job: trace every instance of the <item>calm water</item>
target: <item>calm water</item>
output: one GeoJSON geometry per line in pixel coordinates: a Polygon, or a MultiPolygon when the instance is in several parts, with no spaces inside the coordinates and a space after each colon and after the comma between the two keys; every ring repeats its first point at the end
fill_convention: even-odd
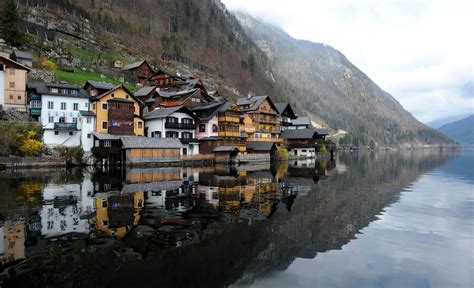
{"type": "Polygon", "coordinates": [[[4,287],[223,287],[227,286],[280,287],[472,287],[474,282],[474,152],[419,152],[339,155],[337,160],[306,161],[241,167],[136,169],[95,171],[86,169],[0,172],[0,286],[4,287]]]}

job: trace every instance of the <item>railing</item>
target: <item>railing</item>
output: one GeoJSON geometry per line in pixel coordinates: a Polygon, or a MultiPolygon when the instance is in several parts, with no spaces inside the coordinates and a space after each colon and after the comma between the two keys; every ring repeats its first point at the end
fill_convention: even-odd
{"type": "Polygon", "coordinates": [[[108,115],[109,117],[126,118],[134,118],[134,110],[126,109],[114,109],[110,108],[108,111],[108,115]]]}
{"type": "Polygon", "coordinates": [[[192,123],[194,124],[186,123],[182,123],[166,122],[165,124],[165,128],[172,129],[195,129],[197,125],[198,124],[192,123]]]}
{"type": "Polygon", "coordinates": [[[196,142],[195,143],[199,142],[197,138],[179,138],[179,140],[180,140],[182,144],[188,144],[192,142],[196,142]]]}
{"type": "Polygon", "coordinates": [[[55,122],[54,125],[54,129],[60,129],[73,130],[77,130],[77,123],[69,123],[55,122]]]}
{"type": "Polygon", "coordinates": [[[225,122],[236,123],[240,123],[240,117],[226,116],[219,116],[218,118],[218,122],[225,122]]]}
{"type": "Polygon", "coordinates": [[[260,123],[279,124],[280,124],[280,121],[278,119],[274,118],[257,117],[256,121],[257,120],[260,123]]]}
{"type": "Polygon", "coordinates": [[[284,141],[284,139],[282,138],[247,138],[247,141],[250,142],[268,142],[283,143],[284,141]]]}
{"type": "Polygon", "coordinates": [[[108,133],[113,134],[128,135],[130,135],[134,134],[134,127],[132,126],[109,126],[108,129],[108,133]]]}
{"type": "Polygon", "coordinates": [[[219,137],[239,137],[239,138],[241,137],[241,133],[238,131],[219,131],[218,134],[219,137]]]}

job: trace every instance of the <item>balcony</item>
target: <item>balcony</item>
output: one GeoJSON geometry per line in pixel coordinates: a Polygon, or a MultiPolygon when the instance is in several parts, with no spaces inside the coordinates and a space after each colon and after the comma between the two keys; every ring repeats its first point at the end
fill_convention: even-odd
{"type": "Polygon", "coordinates": [[[226,123],[224,122],[233,123],[240,123],[240,117],[236,116],[219,116],[218,118],[218,122],[221,123],[226,123]]]}
{"type": "Polygon", "coordinates": [[[275,138],[271,137],[273,138],[247,138],[247,141],[250,142],[268,142],[283,143],[284,141],[284,139],[282,138],[275,138]]]}
{"type": "Polygon", "coordinates": [[[218,134],[219,137],[236,137],[240,138],[241,137],[241,133],[238,131],[219,131],[218,134]]]}
{"type": "Polygon", "coordinates": [[[196,129],[197,124],[195,123],[192,124],[188,123],[182,123],[166,122],[165,124],[165,128],[170,129],[177,129],[192,130],[196,129]]]}
{"type": "Polygon", "coordinates": [[[108,112],[108,117],[111,118],[122,118],[120,119],[126,118],[133,119],[134,117],[134,110],[126,109],[109,109],[108,112]]]}
{"type": "Polygon", "coordinates": [[[182,144],[196,143],[200,143],[199,142],[197,138],[179,138],[179,140],[180,140],[182,144]]]}
{"type": "Polygon", "coordinates": [[[69,123],[55,122],[54,125],[54,129],[57,130],[77,130],[77,123],[69,123]]]}
{"type": "Polygon", "coordinates": [[[118,135],[134,135],[134,127],[132,126],[109,126],[108,129],[108,133],[118,135]]]}

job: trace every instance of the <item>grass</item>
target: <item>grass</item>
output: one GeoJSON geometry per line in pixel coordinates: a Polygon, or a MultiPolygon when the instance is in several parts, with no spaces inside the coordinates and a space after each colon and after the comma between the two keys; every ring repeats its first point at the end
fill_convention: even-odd
{"type": "Polygon", "coordinates": [[[63,71],[57,70],[54,73],[57,80],[61,81],[65,81],[70,84],[82,86],[89,80],[102,81],[108,82],[117,85],[123,85],[132,92],[136,92],[137,88],[134,84],[128,83],[120,82],[112,78],[107,77],[103,78],[99,76],[101,75],[96,73],[85,71],[67,72],[63,71]]]}
{"type": "Polygon", "coordinates": [[[81,60],[81,64],[86,67],[99,58],[104,59],[111,63],[117,60],[121,61],[125,64],[129,64],[134,62],[129,59],[123,56],[119,53],[115,51],[110,50],[101,52],[80,48],[74,48],[69,51],[73,56],[81,60]]]}

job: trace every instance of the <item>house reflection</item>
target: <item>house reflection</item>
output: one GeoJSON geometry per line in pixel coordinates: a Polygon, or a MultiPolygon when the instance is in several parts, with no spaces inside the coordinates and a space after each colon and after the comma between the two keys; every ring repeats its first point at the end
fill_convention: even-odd
{"type": "Polygon", "coordinates": [[[24,223],[19,222],[17,223],[4,223],[4,227],[0,227],[0,263],[3,265],[7,263],[26,258],[25,251],[26,227],[24,223]]]}

